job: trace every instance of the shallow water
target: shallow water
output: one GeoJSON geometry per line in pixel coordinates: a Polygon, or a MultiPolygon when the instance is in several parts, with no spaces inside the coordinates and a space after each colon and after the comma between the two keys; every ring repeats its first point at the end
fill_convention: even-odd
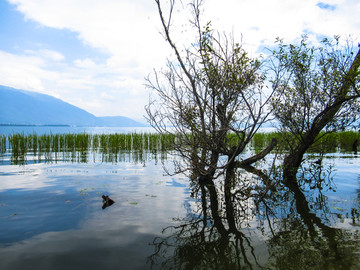
{"type": "Polygon", "coordinates": [[[155,236],[159,235],[163,227],[172,224],[172,217],[184,214],[183,204],[187,196],[186,179],[179,177],[164,177],[161,164],[155,165],[155,162],[149,162],[145,165],[126,162],[114,164],[110,163],[74,163],[59,162],[52,164],[39,163],[21,166],[13,165],[0,165],[0,269],[49,269],[67,269],[76,263],[81,262],[82,269],[95,269],[99,267],[113,266],[117,269],[145,269],[146,259],[152,251],[149,244],[155,236]],[[102,194],[108,194],[116,203],[102,210],[102,194]]]}
{"type": "MultiPolygon", "coordinates": [[[[11,165],[9,154],[0,157],[0,269],[151,269],[205,269],[237,269],[241,266],[245,269],[303,269],[304,265],[298,262],[305,262],[308,269],[326,269],[327,265],[333,267],[339,262],[338,269],[359,269],[360,237],[359,217],[353,210],[359,211],[360,183],[360,158],[349,154],[334,154],[325,157],[323,164],[337,166],[333,174],[333,189],[326,188],[320,193],[309,189],[304,191],[310,213],[296,204],[296,198],[283,191],[277,191],[277,201],[268,202],[266,207],[260,206],[263,211],[254,213],[254,202],[250,201],[234,203],[238,209],[234,213],[237,228],[233,230],[228,227],[230,214],[221,208],[222,203],[219,198],[220,217],[218,221],[206,217],[212,205],[206,210],[201,202],[203,194],[198,191],[193,197],[188,178],[181,176],[164,176],[162,161],[151,158],[144,162],[136,163],[129,157],[122,161],[106,162],[100,157],[88,158],[86,162],[66,161],[28,162],[24,165],[11,165]],[[116,203],[103,209],[102,194],[109,195],[116,203]],[[226,233],[221,233],[219,222],[225,224],[226,233]],[[313,258],[321,262],[310,263],[313,258]]],[[[167,157],[164,165],[171,168],[171,156],[167,157]]],[[[207,203],[212,200],[207,197],[207,203]]]]}

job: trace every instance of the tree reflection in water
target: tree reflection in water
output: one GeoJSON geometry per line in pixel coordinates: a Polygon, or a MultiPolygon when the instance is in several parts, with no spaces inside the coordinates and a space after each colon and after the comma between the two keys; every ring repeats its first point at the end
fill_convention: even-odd
{"type": "Polygon", "coordinates": [[[283,181],[277,181],[275,177],[271,179],[264,173],[250,166],[231,178],[224,176],[224,183],[210,181],[202,184],[192,182],[192,199],[186,218],[177,221],[179,225],[163,229],[163,237],[154,238],[155,253],[148,258],[152,266],[157,265],[164,269],[358,269],[360,260],[360,234],[358,229],[341,229],[336,227],[336,218],[331,214],[327,205],[327,197],[320,192],[324,185],[316,190],[311,186],[312,194],[316,194],[316,198],[311,197],[308,192],[302,192],[305,187],[297,184],[307,182],[300,179],[296,181],[286,181],[286,187],[283,181]]]}

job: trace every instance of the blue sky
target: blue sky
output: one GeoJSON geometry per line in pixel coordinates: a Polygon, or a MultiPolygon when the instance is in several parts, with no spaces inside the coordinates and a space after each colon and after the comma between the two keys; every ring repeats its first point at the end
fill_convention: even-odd
{"type": "MultiPolygon", "coordinates": [[[[148,101],[150,93],[145,87],[145,78],[154,68],[158,69],[165,66],[166,59],[172,53],[160,34],[160,26],[155,3],[149,0],[0,0],[0,84],[16,88],[24,89],[52,95],[88,111],[98,116],[108,116],[121,115],[140,120],[145,113],[144,108],[148,101]]],[[[306,32],[314,42],[322,36],[340,35],[346,37],[350,35],[359,42],[360,34],[360,0],[334,0],[324,1],[304,0],[300,1],[290,0],[206,0],[204,7],[206,20],[211,20],[213,27],[221,31],[233,32],[237,40],[241,40],[249,51],[255,55],[262,46],[271,46],[276,37],[282,37],[287,42],[293,42],[306,32]]],[[[190,42],[189,32],[182,32],[188,20],[187,13],[178,8],[175,18],[174,30],[177,34],[176,40],[183,43],[190,42]]]]}

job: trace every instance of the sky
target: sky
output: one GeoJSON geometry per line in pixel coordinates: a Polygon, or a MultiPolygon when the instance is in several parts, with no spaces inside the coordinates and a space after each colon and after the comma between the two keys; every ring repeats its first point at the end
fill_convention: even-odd
{"type": "MultiPolygon", "coordinates": [[[[0,0],[0,85],[38,92],[54,96],[83,109],[97,116],[125,116],[143,122],[145,113],[144,107],[149,101],[150,89],[145,87],[145,78],[154,71],[166,67],[166,58],[172,57],[172,53],[161,34],[161,26],[155,1],[148,0],[0,0]]],[[[241,41],[249,52],[256,56],[265,47],[273,46],[276,37],[283,38],[285,42],[294,43],[305,33],[314,41],[335,35],[360,41],[360,0],[211,0],[205,0],[203,7],[204,21],[211,21],[213,28],[222,32],[231,32],[237,40],[241,41]]],[[[191,31],[186,31],[190,17],[185,0],[175,10],[173,27],[176,41],[182,44],[193,41],[191,31]]],[[[166,5],[167,1],[161,1],[166,5]]]]}

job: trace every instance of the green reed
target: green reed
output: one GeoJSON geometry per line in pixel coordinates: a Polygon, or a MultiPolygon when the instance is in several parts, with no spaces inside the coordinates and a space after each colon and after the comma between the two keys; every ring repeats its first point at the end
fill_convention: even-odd
{"type": "MultiPolygon", "coordinates": [[[[353,147],[355,140],[358,140],[358,145],[360,145],[360,133],[353,131],[342,131],[344,132],[327,133],[320,133],[315,142],[308,151],[314,153],[321,153],[342,152],[346,152],[353,151],[353,147]]],[[[279,140],[277,147],[281,150],[287,150],[288,146],[284,138],[292,136],[289,134],[283,134],[276,132],[270,132],[268,133],[259,133],[255,134],[251,142],[251,147],[256,150],[261,150],[268,146],[273,138],[278,138],[279,140]]]]}
{"type": "MultiPolygon", "coordinates": [[[[172,146],[176,140],[175,136],[170,134],[164,135],[149,133],[138,133],[137,132],[124,134],[97,134],[93,135],[85,133],[75,134],[49,134],[41,135],[33,134],[25,135],[20,133],[16,133],[6,136],[0,135],[0,152],[5,153],[8,149],[11,153],[11,159],[13,163],[20,164],[25,163],[26,155],[32,155],[39,162],[43,160],[47,161],[56,160],[69,160],[75,162],[86,162],[90,156],[96,153],[101,154],[102,162],[114,162],[123,161],[129,157],[136,162],[143,162],[148,158],[150,153],[157,160],[159,154],[161,160],[166,159],[166,153],[173,150],[172,146]]],[[[353,145],[356,140],[360,141],[360,132],[346,131],[336,133],[324,134],[320,134],[315,143],[309,150],[309,152],[318,153],[344,151],[353,151],[353,145]]],[[[269,133],[256,133],[249,146],[256,151],[260,151],[269,145],[273,137],[279,138],[278,149],[287,151],[287,145],[283,139],[287,136],[276,132],[269,133]]],[[[227,142],[230,146],[238,143],[240,139],[234,134],[227,135],[227,142]]]]}
{"type": "MultiPolygon", "coordinates": [[[[134,133],[125,134],[97,134],[93,135],[85,133],[75,134],[47,134],[41,135],[33,134],[27,135],[15,133],[7,136],[0,136],[0,147],[1,151],[6,152],[7,148],[12,152],[12,161],[18,164],[24,161],[26,155],[33,155],[40,162],[43,158],[46,161],[51,161],[54,154],[57,161],[61,155],[63,160],[68,160],[80,162],[85,162],[91,153],[101,153],[103,161],[110,162],[115,162],[123,160],[124,156],[119,156],[130,153],[135,160],[144,160],[148,152],[156,155],[165,151],[170,150],[174,137],[169,135],[163,136],[158,134],[148,133],[134,133]],[[6,144],[8,140],[8,147],[6,144]]],[[[165,157],[162,154],[161,158],[165,157]]]]}
{"type": "Polygon", "coordinates": [[[5,153],[7,148],[7,137],[4,135],[0,135],[0,153],[5,153]]]}
{"type": "Polygon", "coordinates": [[[279,141],[278,145],[281,145],[283,149],[284,147],[285,149],[285,145],[281,143],[282,139],[281,141],[282,135],[278,132],[270,132],[268,133],[256,133],[252,139],[250,144],[252,148],[261,150],[268,146],[273,138],[277,138],[279,141]]]}
{"type": "Polygon", "coordinates": [[[359,146],[360,144],[360,132],[346,131],[340,133],[338,139],[340,148],[345,150],[346,151],[351,151],[353,150],[353,146],[356,140],[357,140],[359,146]]]}

